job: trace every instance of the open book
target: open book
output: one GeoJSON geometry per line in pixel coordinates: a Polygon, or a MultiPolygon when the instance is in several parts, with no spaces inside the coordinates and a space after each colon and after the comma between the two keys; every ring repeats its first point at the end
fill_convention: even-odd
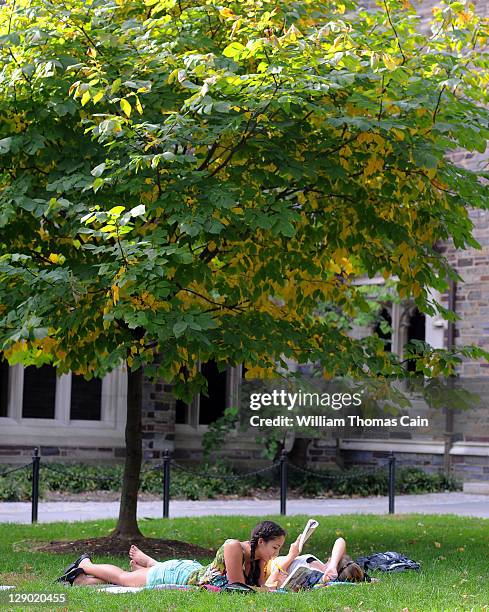
{"type": "Polygon", "coordinates": [[[310,537],[319,524],[315,519],[309,519],[300,537],[299,542],[299,554],[301,554],[303,547],[305,543],[310,537]]]}
{"type": "MultiPolygon", "coordinates": [[[[298,544],[299,548],[299,555],[300,555],[305,544],[319,524],[315,519],[309,519],[299,538],[298,544]]],[[[277,581],[272,580],[272,576],[276,570],[280,569],[285,557],[280,555],[279,557],[272,559],[270,563],[269,576],[266,583],[266,586],[271,587],[277,586],[277,581]]],[[[299,568],[296,566],[308,565],[305,561],[303,562],[298,558],[291,563],[289,571],[291,575],[299,568]]],[[[291,576],[289,575],[287,579],[288,581],[291,576]]]]}
{"type": "Polygon", "coordinates": [[[311,589],[320,582],[323,576],[323,572],[317,569],[312,568],[306,562],[296,567],[280,587],[284,589],[295,591],[302,589],[311,589]]]}

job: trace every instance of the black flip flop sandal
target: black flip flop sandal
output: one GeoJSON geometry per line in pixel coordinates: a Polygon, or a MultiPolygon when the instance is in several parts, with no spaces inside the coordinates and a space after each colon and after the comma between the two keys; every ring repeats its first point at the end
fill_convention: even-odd
{"type": "Polygon", "coordinates": [[[86,559],[90,559],[90,555],[85,553],[84,553],[74,562],[67,566],[63,572],[63,574],[55,581],[58,582],[65,582],[64,577],[70,573],[73,570],[77,568],[82,560],[86,559]]]}
{"type": "Polygon", "coordinates": [[[66,567],[61,576],[57,578],[55,582],[64,582],[64,579],[66,575],[67,575],[77,567],[75,563],[71,563],[70,565],[66,567]]]}
{"type": "Polygon", "coordinates": [[[83,568],[78,567],[74,569],[70,572],[70,573],[66,578],[66,582],[68,582],[72,587],[74,582],[74,581],[79,575],[84,574],[86,573],[83,569],[83,568]]]}
{"type": "Polygon", "coordinates": [[[68,572],[59,577],[56,582],[67,583],[73,586],[74,581],[79,575],[84,574],[85,574],[85,572],[82,568],[78,567],[74,567],[68,572]]]}

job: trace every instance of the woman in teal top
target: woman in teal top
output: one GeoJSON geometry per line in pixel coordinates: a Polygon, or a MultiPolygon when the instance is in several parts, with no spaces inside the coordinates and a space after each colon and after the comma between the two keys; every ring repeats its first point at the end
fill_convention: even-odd
{"type": "Polygon", "coordinates": [[[258,586],[265,585],[265,567],[268,561],[278,555],[285,539],[286,532],[278,525],[271,521],[263,521],[255,526],[251,534],[250,540],[244,541],[229,539],[219,548],[214,559],[209,565],[205,566],[196,561],[188,560],[170,560],[159,563],[133,546],[130,551],[132,571],[128,572],[110,564],[94,564],[88,556],[84,555],[68,568],[58,580],[75,585],[109,583],[124,586],[154,586],[162,584],[181,584],[199,585],[209,584],[217,586],[223,586],[228,583],[238,582],[258,586]]]}

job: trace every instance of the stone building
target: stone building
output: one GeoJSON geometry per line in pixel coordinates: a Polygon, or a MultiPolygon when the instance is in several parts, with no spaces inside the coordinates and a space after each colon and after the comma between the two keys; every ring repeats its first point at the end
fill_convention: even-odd
{"type": "MultiPolygon", "coordinates": [[[[39,446],[43,456],[52,460],[120,461],[124,454],[124,435],[127,382],[124,367],[119,368],[101,380],[84,381],[81,377],[69,374],[57,378],[53,368],[45,366],[38,370],[17,365],[9,368],[5,361],[0,361],[0,462],[18,462],[31,454],[34,446],[39,446]]],[[[466,411],[431,410],[414,395],[412,413],[430,416],[431,428],[388,429],[368,428],[346,437],[338,436],[311,440],[307,451],[310,466],[325,467],[339,462],[344,465],[373,465],[383,462],[390,451],[394,451],[402,464],[419,465],[431,470],[449,468],[463,481],[489,481],[489,428],[488,397],[482,390],[482,406],[466,411]]],[[[424,316],[410,303],[385,303],[384,316],[392,325],[391,349],[400,355],[407,340],[415,338],[425,340],[435,347],[447,347],[452,341],[455,345],[474,344],[489,349],[489,211],[477,210],[471,212],[475,227],[474,235],[483,248],[458,251],[450,244],[439,244],[440,248],[463,279],[452,294],[454,310],[461,317],[451,329],[442,318],[424,316]]],[[[154,385],[145,379],[143,397],[143,423],[144,455],[147,460],[160,459],[165,448],[171,449],[180,460],[197,461],[202,457],[202,436],[212,421],[221,416],[225,408],[238,403],[242,377],[242,367],[231,367],[220,373],[213,361],[200,366],[209,383],[209,397],[196,397],[189,406],[175,400],[171,386],[162,382],[154,385]]],[[[240,467],[263,462],[261,445],[257,443],[253,431],[246,434],[232,432],[222,453],[240,467]]],[[[489,363],[464,361],[459,376],[483,382],[489,379],[489,363]]],[[[456,163],[474,168],[476,164],[487,164],[487,156],[454,153],[456,163]]],[[[424,0],[419,3],[412,0],[426,25],[434,2],[424,0]]],[[[489,3],[483,1],[475,3],[479,14],[489,16],[489,3]]],[[[448,307],[449,293],[438,297],[448,307]]],[[[381,283],[382,279],[358,280],[358,282],[381,283]]],[[[378,330],[356,330],[367,333],[378,330]]]]}

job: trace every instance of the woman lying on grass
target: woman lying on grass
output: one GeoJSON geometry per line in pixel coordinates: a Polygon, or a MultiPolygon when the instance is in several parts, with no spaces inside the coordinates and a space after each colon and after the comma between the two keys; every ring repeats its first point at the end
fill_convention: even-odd
{"type": "Polygon", "coordinates": [[[131,547],[131,567],[133,571],[125,571],[113,565],[92,563],[88,555],[82,555],[76,562],[72,564],[58,580],[74,585],[89,585],[105,583],[134,587],[151,586],[166,584],[210,585],[219,586],[237,582],[255,586],[263,586],[265,582],[265,567],[268,561],[277,556],[285,540],[286,532],[278,525],[271,521],[264,521],[255,525],[249,540],[243,542],[230,538],[219,548],[213,561],[207,567],[193,560],[169,560],[160,563],[141,553],[137,547],[131,547]]]}
{"type": "Polygon", "coordinates": [[[341,581],[356,582],[360,582],[366,579],[366,575],[361,567],[350,558],[346,553],[346,541],[342,538],[338,538],[335,542],[330,557],[325,564],[313,555],[308,554],[298,555],[298,547],[296,548],[292,545],[288,555],[272,559],[267,566],[269,576],[266,581],[266,586],[277,588],[281,586],[289,575],[299,566],[307,564],[311,568],[317,569],[323,572],[322,582],[327,582],[336,580],[341,581]]]}

